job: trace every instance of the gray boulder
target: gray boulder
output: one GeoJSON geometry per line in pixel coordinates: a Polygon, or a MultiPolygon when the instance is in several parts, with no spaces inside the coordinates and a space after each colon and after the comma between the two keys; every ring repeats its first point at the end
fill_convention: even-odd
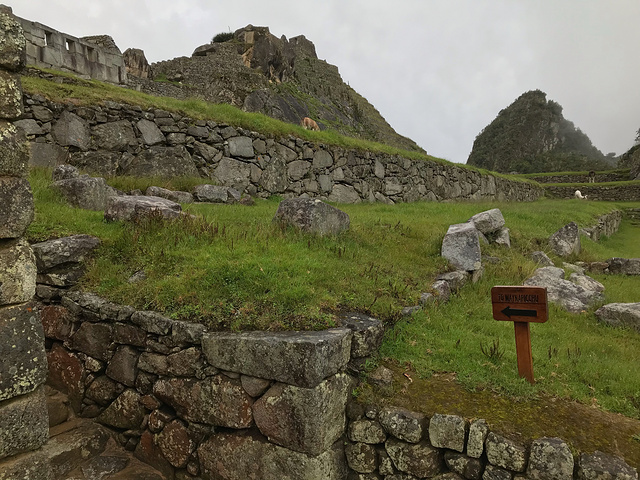
{"type": "Polygon", "coordinates": [[[547,290],[548,300],[560,306],[570,312],[579,313],[587,309],[592,305],[600,301],[604,298],[601,291],[591,290],[564,279],[564,270],[556,267],[544,267],[536,270],[533,275],[524,282],[524,286],[534,286],[545,287],[547,290]]]}
{"type": "Polygon", "coordinates": [[[238,137],[233,137],[228,140],[229,148],[229,152],[232,157],[253,158],[255,154],[254,153],[253,143],[251,138],[244,136],[238,137]]]}
{"type": "Polygon", "coordinates": [[[574,465],[574,459],[569,447],[565,442],[558,438],[541,438],[532,443],[529,462],[526,473],[528,478],[532,480],[571,480],[573,477],[574,465]]]}
{"type": "Polygon", "coordinates": [[[353,186],[340,184],[335,184],[332,188],[330,193],[327,199],[332,202],[341,203],[352,204],[361,202],[360,196],[353,186]]]}
{"type": "Polygon", "coordinates": [[[157,125],[152,121],[144,119],[140,119],[136,124],[136,126],[141,135],[143,143],[150,146],[161,144],[165,141],[165,137],[157,125]]]}
{"type": "Polygon", "coordinates": [[[314,455],[320,454],[329,448],[343,433],[346,425],[345,408],[351,392],[352,380],[347,374],[340,373],[329,378],[313,388],[304,388],[278,383],[269,389],[253,406],[253,417],[260,431],[272,442],[293,450],[314,455]]]}
{"type": "Polygon", "coordinates": [[[352,332],[344,327],[322,331],[306,332],[258,332],[234,333],[214,332],[206,333],[202,339],[202,350],[209,363],[219,369],[282,382],[302,387],[313,388],[326,378],[337,373],[347,364],[350,358],[352,332]]]}
{"type": "Polygon", "coordinates": [[[499,209],[495,208],[475,215],[468,221],[473,224],[477,230],[486,235],[499,230],[505,225],[504,217],[499,209]]]}
{"type": "Polygon", "coordinates": [[[577,478],[580,480],[638,480],[638,475],[637,470],[629,465],[622,459],[596,450],[593,454],[581,454],[580,457],[577,472],[577,478]]]}
{"type": "Polygon", "coordinates": [[[413,412],[400,407],[385,407],[378,413],[378,420],[387,433],[400,440],[411,443],[417,443],[424,438],[427,431],[428,420],[424,414],[413,412]]]}
{"type": "Polygon", "coordinates": [[[338,234],[349,229],[350,223],[350,218],[346,213],[317,199],[296,198],[283,200],[279,206],[273,220],[283,226],[293,226],[305,232],[319,234],[319,235],[338,234]]]}
{"type": "Polygon", "coordinates": [[[92,150],[87,152],[76,152],[71,155],[69,162],[83,171],[92,175],[109,177],[117,175],[122,168],[126,167],[133,157],[127,152],[100,150],[92,150]]]}
{"type": "Polygon", "coordinates": [[[559,256],[564,257],[579,253],[581,249],[579,230],[578,226],[575,222],[571,222],[560,229],[549,237],[549,245],[552,251],[559,256]]]}
{"type": "Polygon", "coordinates": [[[640,302],[637,303],[613,303],[605,305],[596,310],[595,314],[599,321],[617,327],[630,327],[640,332],[640,302]]]}
{"type": "Polygon", "coordinates": [[[0,417],[0,459],[20,453],[38,449],[47,442],[49,435],[47,407],[44,389],[42,387],[29,394],[24,395],[3,404],[2,413],[0,417]]]}
{"type": "Polygon", "coordinates": [[[0,239],[9,238],[16,238],[22,236],[33,219],[34,213],[34,206],[32,193],[28,179],[9,177],[0,177],[0,239]]]}
{"type": "Polygon", "coordinates": [[[378,421],[368,419],[364,418],[350,422],[348,430],[348,436],[349,440],[360,443],[373,444],[383,443],[388,438],[386,433],[378,421]]]}
{"type": "Polygon", "coordinates": [[[550,266],[553,267],[554,265],[553,261],[547,256],[547,254],[541,251],[536,251],[531,254],[531,258],[539,265],[542,267],[550,266]]]}
{"type": "Polygon", "coordinates": [[[104,214],[105,221],[129,221],[152,213],[159,213],[164,219],[174,219],[182,215],[182,209],[180,204],[171,201],[160,197],[134,196],[124,196],[120,197],[109,197],[104,214]]]}
{"type": "MultiPolygon", "coordinates": [[[[347,462],[350,468],[356,472],[363,474],[372,473],[376,471],[378,465],[377,454],[375,447],[365,443],[348,443],[345,447],[345,454],[347,462]]],[[[361,476],[353,476],[349,478],[364,478],[361,476]]]]}
{"type": "Polygon", "coordinates": [[[53,125],[52,132],[57,144],[64,146],[76,147],[80,150],[85,151],[89,150],[91,142],[91,134],[87,122],[75,114],[65,110],[60,116],[57,122],[53,125]]]}
{"type": "Polygon", "coordinates": [[[358,313],[350,313],[340,317],[340,325],[350,329],[353,333],[351,349],[351,356],[355,358],[370,356],[376,354],[381,344],[385,329],[383,324],[380,320],[358,313]]]}
{"type": "Polygon", "coordinates": [[[199,175],[193,160],[184,146],[177,146],[167,147],[155,145],[148,149],[143,149],[127,167],[122,169],[122,174],[136,176],[148,177],[155,176],[172,178],[185,176],[198,177],[199,175]]]}
{"type": "Polygon", "coordinates": [[[431,443],[434,447],[450,449],[459,452],[463,452],[465,447],[465,442],[468,429],[468,425],[464,418],[454,415],[450,415],[434,414],[430,420],[429,427],[429,438],[431,443]]]}
{"type": "Polygon", "coordinates": [[[76,178],[80,176],[78,169],[74,166],[66,164],[62,164],[55,167],[52,173],[52,180],[55,182],[61,180],[71,179],[76,178]]]}
{"type": "Polygon", "coordinates": [[[484,419],[479,419],[472,422],[469,428],[469,432],[467,444],[467,456],[474,458],[480,458],[484,451],[484,444],[489,432],[489,427],[484,419]]]}
{"type": "Polygon", "coordinates": [[[600,293],[604,292],[605,288],[603,284],[586,275],[578,273],[571,273],[568,280],[575,284],[588,290],[600,293]]]}
{"type": "Polygon", "coordinates": [[[228,204],[235,203],[240,200],[241,196],[240,192],[230,187],[216,185],[204,184],[202,185],[198,185],[194,187],[193,192],[194,199],[198,202],[220,203],[224,203],[228,204]]]}
{"type": "Polygon", "coordinates": [[[466,271],[462,270],[456,270],[456,271],[440,274],[436,277],[436,281],[443,281],[448,284],[450,293],[456,293],[468,282],[470,278],[470,274],[466,271]]]}
{"type": "Polygon", "coordinates": [[[137,140],[130,122],[126,120],[119,120],[121,121],[111,122],[95,125],[91,130],[93,147],[99,150],[120,151],[126,151],[129,146],[137,146],[137,140]]]}
{"type": "Polygon", "coordinates": [[[609,265],[609,273],[614,274],[636,275],[640,275],[640,258],[624,258],[615,257],[606,261],[609,265]]]}
{"type": "Polygon", "coordinates": [[[492,235],[493,243],[509,248],[511,247],[510,232],[509,228],[503,227],[492,235]]]}
{"type": "Polygon", "coordinates": [[[178,191],[174,191],[160,187],[154,186],[149,186],[145,192],[145,196],[152,196],[164,198],[172,201],[178,203],[194,203],[194,198],[192,194],[188,192],[178,191]]]}
{"type": "Polygon", "coordinates": [[[242,193],[250,183],[251,168],[250,164],[233,158],[224,157],[219,162],[213,173],[216,179],[224,186],[233,188],[242,193]]]}
{"type": "Polygon", "coordinates": [[[459,270],[470,271],[478,270],[481,266],[481,253],[478,232],[472,223],[464,223],[450,226],[443,240],[440,254],[459,270]]]}
{"type": "Polygon", "coordinates": [[[36,121],[32,119],[26,119],[22,120],[14,121],[14,125],[18,128],[22,129],[25,135],[41,135],[44,133],[42,129],[36,121]]]}
{"type": "Polygon", "coordinates": [[[79,263],[83,262],[86,256],[99,246],[101,242],[99,238],[88,235],[80,234],[47,241],[31,245],[36,258],[36,262],[39,272],[45,272],[57,267],[70,263],[79,263]]]}
{"type": "Polygon", "coordinates": [[[55,181],[53,185],[65,198],[74,207],[92,210],[104,210],[109,199],[117,195],[117,191],[108,185],[103,177],[90,177],[86,174],[78,177],[55,181]]]}
{"type": "Polygon", "coordinates": [[[0,177],[9,176],[26,177],[28,172],[29,154],[29,149],[30,143],[26,142],[26,138],[23,132],[16,128],[13,124],[5,122],[0,122],[0,157],[0,177]]]}

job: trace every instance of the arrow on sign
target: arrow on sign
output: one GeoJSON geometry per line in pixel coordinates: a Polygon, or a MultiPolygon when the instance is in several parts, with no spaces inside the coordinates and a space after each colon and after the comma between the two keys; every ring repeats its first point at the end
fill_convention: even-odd
{"type": "Polygon", "coordinates": [[[536,317],[537,315],[537,310],[521,309],[514,309],[508,306],[500,312],[504,314],[511,319],[511,316],[515,316],[536,317]]]}

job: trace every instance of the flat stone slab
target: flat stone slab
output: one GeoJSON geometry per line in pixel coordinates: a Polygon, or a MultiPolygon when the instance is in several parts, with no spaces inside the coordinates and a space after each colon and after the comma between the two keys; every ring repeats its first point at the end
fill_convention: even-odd
{"type": "Polygon", "coordinates": [[[606,323],[615,327],[620,327],[625,326],[630,327],[640,332],[640,302],[636,303],[613,303],[605,305],[597,310],[595,314],[599,321],[606,323]]]}
{"type": "Polygon", "coordinates": [[[249,332],[241,333],[211,332],[204,335],[202,341],[203,352],[210,364],[220,369],[261,378],[276,380],[285,383],[302,387],[313,388],[326,378],[337,373],[350,361],[352,333],[347,327],[322,331],[312,332],[249,332]]]}
{"type": "Polygon", "coordinates": [[[170,219],[180,217],[182,209],[180,204],[163,198],[151,196],[122,196],[109,198],[107,204],[104,215],[105,220],[110,221],[116,221],[120,220],[129,221],[141,215],[147,215],[153,212],[158,212],[163,218],[170,219]]]}
{"type": "Polygon", "coordinates": [[[35,256],[38,269],[41,273],[50,269],[69,263],[81,263],[89,253],[99,246],[101,242],[99,238],[89,235],[75,235],[42,242],[32,245],[35,256]]]}

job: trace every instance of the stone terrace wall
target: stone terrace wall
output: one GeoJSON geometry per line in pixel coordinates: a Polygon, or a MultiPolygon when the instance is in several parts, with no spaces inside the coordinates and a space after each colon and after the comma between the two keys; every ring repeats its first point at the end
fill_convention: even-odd
{"type": "MultiPolygon", "coordinates": [[[[531,177],[527,177],[540,183],[589,183],[589,177],[588,172],[584,174],[549,175],[543,175],[531,177]]],[[[631,180],[630,173],[596,173],[594,180],[595,183],[626,181],[631,180]]]]}
{"type": "MultiPolygon", "coordinates": [[[[635,183],[607,186],[600,186],[596,184],[589,184],[580,186],[579,189],[582,195],[587,195],[589,200],[614,201],[640,201],[640,182],[635,183]]],[[[564,198],[569,199],[573,198],[577,187],[545,186],[545,191],[549,196],[557,198],[564,198]]]]}
{"type": "Polygon", "coordinates": [[[102,175],[167,176],[187,175],[200,176],[216,183],[233,187],[241,192],[260,196],[281,195],[285,197],[305,196],[349,204],[362,201],[395,202],[492,199],[514,201],[531,201],[541,197],[542,189],[535,184],[514,181],[432,161],[417,161],[393,155],[365,152],[309,142],[295,137],[275,138],[210,121],[198,121],[162,110],[147,110],[110,102],[101,107],[79,107],[55,104],[39,96],[25,96],[26,111],[20,124],[32,142],[31,165],[51,165],[70,163],[89,173],[102,175]]]}
{"type": "Polygon", "coordinates": [[[25,62],[25,41],[20,24],[12,17],[10,9],[3,6],[0,10],[0,278],[0,413],[0,479],[25,480],[46,480],[48,473],[45,457],[38,451],[48,438],[48,417],[43,384],[46,378],[46,360],[42,327],[31,302],[35,292],[36,272],[35,257],[29,244],[23,236],[34,215],[32,194],[28,180],[28,151],[24,136],[11,122],[23,114],[22,94],[19,73],[25,62]]]}
{"type": "Polygon", "coordinates": [[[72,72],[84,77],[118,84],[125,84],[127,79],[126,70],[122,54],[110,38],[105,36],[104,37],[95,37],[92,42],[86,39],[77,38],[36,22],[16,17],[21,23],[26,38],[26,65],[72,72]],[[101,45],[100,40],[105,37],[111,41],[101,45]]]}

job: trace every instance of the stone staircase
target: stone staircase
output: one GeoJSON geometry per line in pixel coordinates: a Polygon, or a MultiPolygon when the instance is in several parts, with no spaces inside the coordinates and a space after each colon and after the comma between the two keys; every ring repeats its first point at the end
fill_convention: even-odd
{"type": "Polygon", "coordinates": [[[169,480],[154,468],[136,459],[131,452],[124,450],[116,441],[112,431],[88,419],[71,417],[67,396],[47,387],[47,401],[50,417],[50,439],[41,452],[50,460],[50,480],[169,480]]]}

